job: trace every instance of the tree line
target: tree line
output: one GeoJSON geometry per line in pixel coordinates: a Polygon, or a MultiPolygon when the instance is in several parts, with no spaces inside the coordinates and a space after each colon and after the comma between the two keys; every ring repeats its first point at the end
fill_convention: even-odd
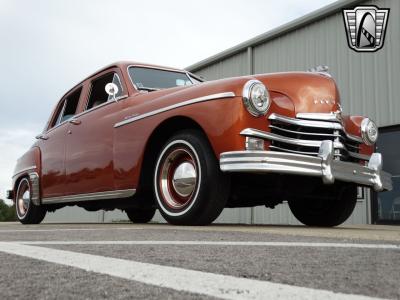
{"type": "Polygon", "coordinates": [[[15,205],[10,206],[5,203],[4,200],[0,199],[0,222],[11,221],[16,221],[17,219],[16,214],[15,205]]]}

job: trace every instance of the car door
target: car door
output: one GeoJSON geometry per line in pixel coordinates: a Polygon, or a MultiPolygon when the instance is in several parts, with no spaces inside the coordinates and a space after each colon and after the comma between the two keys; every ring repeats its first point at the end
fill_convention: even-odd
{"type": "Polygon", "coordinates": [[[50,198],[64,195],[65,191],[65,146],[68,129],[68,120],[73,117],[76,112],[82,90],[82,86],[79,86],[66,95],[59,103],[53,115],[45,132],[38,136],[39,141],[38,145],[41,151],[41,182],[42,198],[50,198]]]}
{"type": "Polygon", "coordinates": [[[117,68],[103,72],[90,80],[88,94],[82,112],[69,121],[67,142],[66,149],[66,195],[77,195],[115,190],[114,189],[113,139],[114,129],[114,125],[120,118],[120,102],[117,100],[127,96],[126,88],[119,78],[122,78],[117,68]],[[111,82],[115,83],[118,87],[118,92],[116,95],[116,101],[105,92],[105,85],[111,82]]]}

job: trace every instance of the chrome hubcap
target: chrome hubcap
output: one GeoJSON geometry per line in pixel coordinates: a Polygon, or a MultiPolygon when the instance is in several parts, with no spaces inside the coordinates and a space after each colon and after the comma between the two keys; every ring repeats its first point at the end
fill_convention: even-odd
{"type": "Polygon", "coordinates": [[[185,197],[189,196],[193,191],[195,187],[197,177],[195,168],[192,163],[188,162],[184,162],[178,166],[175,171],[173,175],[173,186],[175,190],[180,196],[185,197]]]}
{"type": "Polygon", "coordinates": [[[195,162],[191,152],[184,148],[177,148],[167,154],[163,161],[159,175],[159,187],[165,204],[171,208],[176,209],[181,209],[188,205],[192,200],[194,192],[196,188],[198,178],[197,177],[197,171],[195,162]]]}

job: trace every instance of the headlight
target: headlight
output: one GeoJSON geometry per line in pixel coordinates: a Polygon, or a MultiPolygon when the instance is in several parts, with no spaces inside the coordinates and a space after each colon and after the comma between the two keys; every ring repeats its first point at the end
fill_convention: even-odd
{"type": "Polygon", "coordinates": [[[367,118],[365,118],[361,123],[361,132],[362,138],[365,143],[369,145],[373,145],[377,141],[378,135],[378,129],[375,123],[369,119],[367,118]]]}
{"type": "Polygon", "coordinates": [[[263,115],[267,112],[270,105],[270,98],[269,93],[267,89],[264,84],[257,80],[250,80],[244,85],[243,90],[243,101],[246,107],[250,113],[254,116],[259,116],[263,115]]]}

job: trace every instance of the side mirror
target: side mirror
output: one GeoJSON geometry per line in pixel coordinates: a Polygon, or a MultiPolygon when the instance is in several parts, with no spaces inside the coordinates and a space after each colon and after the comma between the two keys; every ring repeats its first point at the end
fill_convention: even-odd
{"type": "Polygon", "coordinates": [[[107,83],[105,87],[105,90],[108,95],[113,97],[113,100],[116,101],[116,94],[117,94],[119,90],[117,85],[114,83],[107,83]]]}

